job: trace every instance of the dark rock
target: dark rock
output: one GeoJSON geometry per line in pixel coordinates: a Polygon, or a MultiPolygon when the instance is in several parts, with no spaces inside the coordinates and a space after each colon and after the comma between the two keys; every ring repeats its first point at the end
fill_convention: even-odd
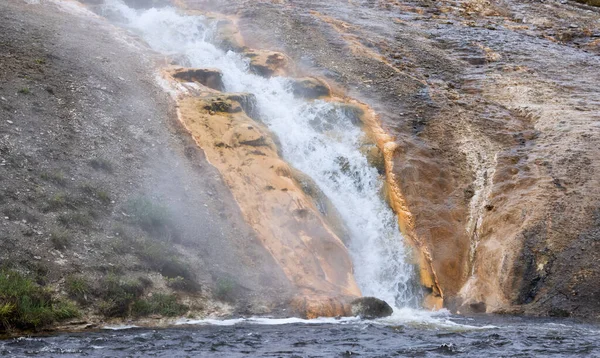
{"type": "Polygon", "coordinates": [[[187,69],[183,68],[175,70],[172,74],[173,78],[184,81],[189,82],[194,82],[199,83],[205,86],[218,91],[224,91],[224,85],[222,79],[222,73],[217,69],[187,69]]]}
{"type": "Polygon", "coordinates": [[[374,297],[363,297],[355,300],[351,302],[351,309],[352,315],[367,319],[379,318],[386,317],[392,315],[393,311],[392,307],[384,301],[374,297]]]}

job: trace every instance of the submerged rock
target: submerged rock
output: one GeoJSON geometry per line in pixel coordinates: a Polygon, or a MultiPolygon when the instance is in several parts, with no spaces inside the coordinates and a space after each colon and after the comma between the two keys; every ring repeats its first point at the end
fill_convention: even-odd
{"type": "Polygon", "coordinates": [[[387,317],[393,314],[393,309],[389,304],[382,300],[374,297],[361,297],[351,302],[351,311],[353,316],[360,316],[361,318],[368,319],[387,317]]]}
{"type": "Polygon", "coordinates": [[[252,71],[258,75],[265,77],[280,76],[287,74],[289,72],[290,62],[289,58],[283,54],[278,52],[262,50],[255,50],[244,53],[250,60],[249,66],[252,71]]]}
{"type": "Polygon", "coordinates": [[[291,86],[293,92],[295,96],[307,99],[317,99],[323,97],[327,97],[331,95],[331,91],[328,85],[324,81],[312,77],[307,78],[303,78],[299,79],[293,81],[291,86]]]}

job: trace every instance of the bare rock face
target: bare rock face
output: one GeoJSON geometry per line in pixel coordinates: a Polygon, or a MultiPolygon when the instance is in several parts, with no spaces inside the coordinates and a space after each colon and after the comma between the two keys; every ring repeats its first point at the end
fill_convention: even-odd
{"type": "Polygon", "coordinates": [[[178,80],[188,82],[193,82],[201,84],[209,88],[219,91],[224,91],[224,85],[222,79],[222,74],[220,70],[216,69],[201,69],[179,68],[172,71],[171,76],[178,80]]]}
{"type": "Polygon", "coordinates": [[[309,99],[317,99],[323,97],[329,97],[331,94],[331,90],[327,84],[323,81],[319,79],[312,77],[307,78],[303,78],[292,81],[292,90],[295,96],[302,98],[309,99]]]}
{"type": "Polygon", "coordinates": [[[392,307],[384,301],[374,297],[361,297],[351,302],[351,312],[353,316],[359,316],[365,319],[370,319],[386,317],[392,315],[393,311],[392,307]]]}

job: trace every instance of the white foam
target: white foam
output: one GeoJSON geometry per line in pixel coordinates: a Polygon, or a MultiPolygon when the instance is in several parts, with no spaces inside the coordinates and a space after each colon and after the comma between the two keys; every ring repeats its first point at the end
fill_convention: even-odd
{"type": "Polygon", "coordinates": [[[134,325],[114,325],[112,326],[103,326],[102,329],[107,330],[111,330],[115,331],[132,329],[139,328],[141,327],[134,325]]]}

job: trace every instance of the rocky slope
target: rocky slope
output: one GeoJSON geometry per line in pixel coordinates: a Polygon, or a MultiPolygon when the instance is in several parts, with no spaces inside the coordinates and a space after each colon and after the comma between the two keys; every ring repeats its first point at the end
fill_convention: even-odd
{"type": "MultiPolygon", "coordinates": [[[[157,59],[141,44],[137,45],[105,21],[74,2],[28,2],[11,0],[0,3],[0,137],[0,276],[10,279],[19,274],[46,288],[55,299],[76,301],[82,314],[76,325],[94,324],[105,319],[154,315],[223,315],[234,311],[260,313],[272,312],[289,297],[289,281],[258,240],[253,229],[248,226],[219,173],[211,166],[177,119],[173,101],[157,81],[157,59]],[[164,297],[175,311],[155,309],[157,297],[164,297]]],[[[2,310],[0,330],[15,327],[2,310]]],[[[10,293],[2,291],[0,301],[11,312],[10,298],[10,293]]],[[[16,323],[17,328],[39,328],[37,322],[16,323]]]]}
{"type": "Polygon", "coordinates": [[[596,8],[565,2],[410,1],[191,1],[179,1],[193,9],[214,10],[237,16],[237,22],[246,43],[251,47],[282,51],[299,64],[304,72],[320,75],[342,91],[365,102],[375,109],[385,132],[395,139],[387,148],[393,152],[387,168],[395,205],[405,234],[421,253],[423,283],[444,300],[445,306],[463,312],[525,312],[530,314],[597,316],[599,306],[597,282],[600,272],[597,263],[598,191],[598,101],[600,16],[596,8]]]}

